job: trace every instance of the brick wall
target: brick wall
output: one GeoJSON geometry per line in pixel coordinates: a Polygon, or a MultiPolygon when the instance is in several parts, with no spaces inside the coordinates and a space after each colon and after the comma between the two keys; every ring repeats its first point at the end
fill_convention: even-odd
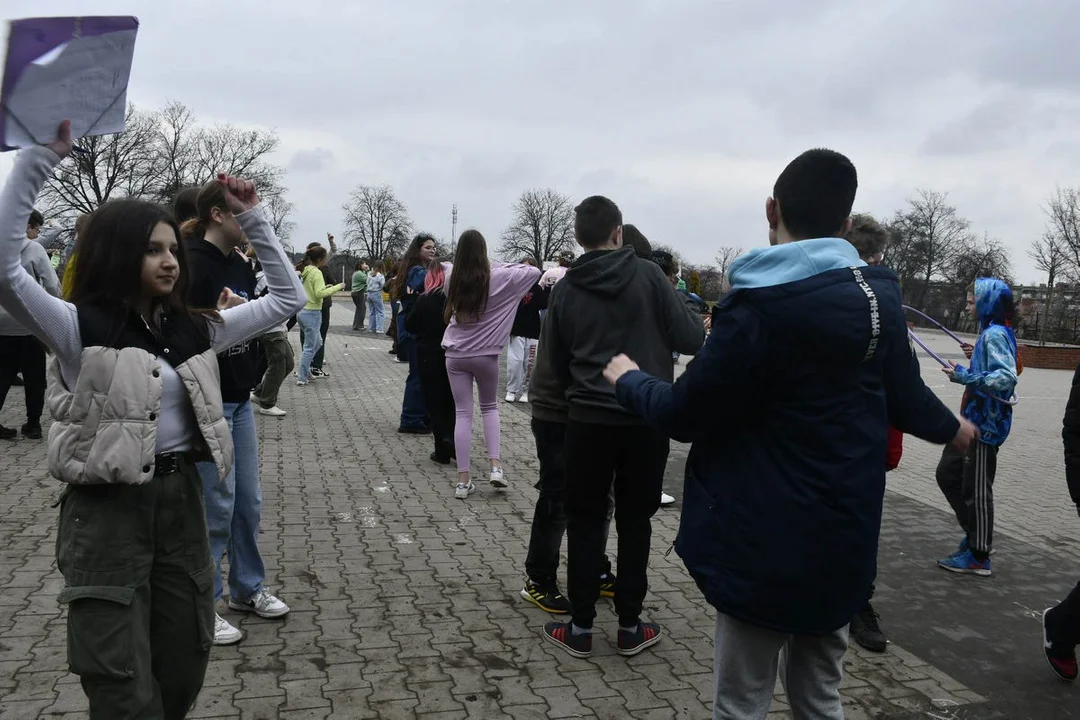
{"type": "Polygon", "coordinates": [[[1044,346],[1021,344],[1020,347],[1023,363],[1025,367],[1046,369],[1073,370],[1080,364],[1080,347],[1044,346]]]}

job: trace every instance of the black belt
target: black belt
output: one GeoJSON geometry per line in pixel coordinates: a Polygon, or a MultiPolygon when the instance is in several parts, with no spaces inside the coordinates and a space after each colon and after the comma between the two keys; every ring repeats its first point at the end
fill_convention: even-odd
{"type": "Polygon", "coordinates": [[[185,464],[191,464],[190,454],[187,450],[182,452],[173,452],[163,453],[155,455],[154,476],[163,476],[173,474],[179,472],[185,464]]]}

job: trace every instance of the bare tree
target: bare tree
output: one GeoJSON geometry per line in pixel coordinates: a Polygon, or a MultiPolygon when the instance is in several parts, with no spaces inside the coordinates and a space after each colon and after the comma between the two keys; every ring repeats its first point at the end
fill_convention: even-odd
{"type": "Polygon", "coordinates": [[[742,255],[745,251],[743,248],[734,246],[721,246],[717,254],[715,259],[721,278],[726,278],[728,270],[732,262],[742,255]]]}
{"type": "Polygon", "coordinates": [[[1052,317],[1053,301],[1057,282],[1065,270],[1069,258],[1067,246],[1053,223],[1049,223],[1044,235],[1033,242],[1028,252],[1028,256],[1035,262],[1037,268],[1047,274],[1047,294],[1042,312],[1042,321],[1039,326],[1038,342],[1045,345],[1049,325],[1052,317]]]}
{"type": "Polygon", "coordinates": [[[407,248],[412,225],[406,207],[396,196],[389,185],[374,186],[361,185],[353,190],[348,201],[342,207],[344,214],[345,239],[348,247],[375,262],[396,256],[407,248]]]}
{"type": "MultiPolygon", "coordinates": [[[[282,196],[284,170],[268,161],[268,155],[278,147],[276,132],[264,130],[240,130],[230,125],[199,126],[193,113],[183,104],[172,102],[160,111],[143,111],[129,106],[124,133],[84,138],[75,141],[76,151],[64,160],[47,183],[42,195],[42,207],[52,215],[66,216],[92,211],[107,200],[126,197],[169,203],[181,187],[206,183],[218,172],[244,176],[255,182],[265,202],[282,196]]],[[[281,197],[275,205],[276,225],[288,235],[288,218],[293,206],[281,197]]]]}
{"type": "Polygon", "coordinates": [[[1080,190],[1072,188],[1058,188],[1048,201],[1045,210],[1048,220],[1046,237],[1053,237],[1055,248],[1062,256],[1058,270],[1074,282],[1080,282],[1080,190]]]}
{"type": "Polygon", "coordinates": [[[294,209],[294,205],[285,198],[284,193],[277,193],[263,199],[270,222],[280,242],[285,246],[290,246],[291,236],[296,224],[289,219],[294,209]]]}
{"type": "Polygon", "coordinates": [[[516,260],[524,256],[534,259],[538,265],[557,258],[560,252],[571,249],[574,239],[573,225],[574,221],[573,204],[570,198],[550,188],[525,190],[512,207],[513,218],[510,225],[502,232],[500,251],[503,256],[516,260]]]}
{"type": "Polygon", "coordinates": [[[901,265],[908,264],[914,274],[912,278],[920,280],[920,287],[914,303],[923,308],[932,279],[945,275],[959,252],[970,245],[969,221],[959,216],[955,208],[947,203],[947,194],[931,190],[919,190],[916,198],[909,200],[910,208],[898,214],[894,222],[895,229],[906,239],[903,245],[895,246],[890,253],[891,259],[901,265]],[[897,257],[901,247],[905,248],[908,257],[897,257]]]}
{"type": "Polygon", "coordinates": [[[137,110],[133,104],[127,111],[125,133],[81,138],[73,142],[75,150],[61,164],[47,181],[41,195],[41,208],[51,216],[60,216],[91,212],[101,204],[117,197],[152,197],[162,169],[161,159],[155,151],[157,128],[157,114],[137,110]]]}

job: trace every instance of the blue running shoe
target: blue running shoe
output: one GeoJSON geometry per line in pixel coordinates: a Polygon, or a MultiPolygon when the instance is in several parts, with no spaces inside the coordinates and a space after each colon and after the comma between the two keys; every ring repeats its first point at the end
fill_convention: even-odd
{"type": "MultiPolygon", "coordinates": [[[[965,535],[960,542],[957,550],[949,557],[955,557],[962,554],[966,552],[970,549],[968,538],[965,535]]],[[[994,555],[996,551],[995,549],[990,549],[990,555],[994,555]]]]}
{"type": "Polygon", "coordinates": [[[986,577],[992,574],[991,562],[989,558],[984,561],[978,561],[970,550],[966,550],[962,553],[959,553],[944,559],[938,561],[939,567],[956,573],[976,575],[986,577]]]}

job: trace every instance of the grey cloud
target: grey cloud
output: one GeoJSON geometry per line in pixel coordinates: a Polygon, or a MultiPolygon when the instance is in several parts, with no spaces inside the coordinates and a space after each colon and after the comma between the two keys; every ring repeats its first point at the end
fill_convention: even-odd
{"type": "Polygon", "coordinates": [[[334,155],[331,151],[324,148],[317,148],[310,150],[303,150],[296,152],[286,167],[290,172],[303,173],[315,173],[323,171],[334,163],[334,155]]]}

